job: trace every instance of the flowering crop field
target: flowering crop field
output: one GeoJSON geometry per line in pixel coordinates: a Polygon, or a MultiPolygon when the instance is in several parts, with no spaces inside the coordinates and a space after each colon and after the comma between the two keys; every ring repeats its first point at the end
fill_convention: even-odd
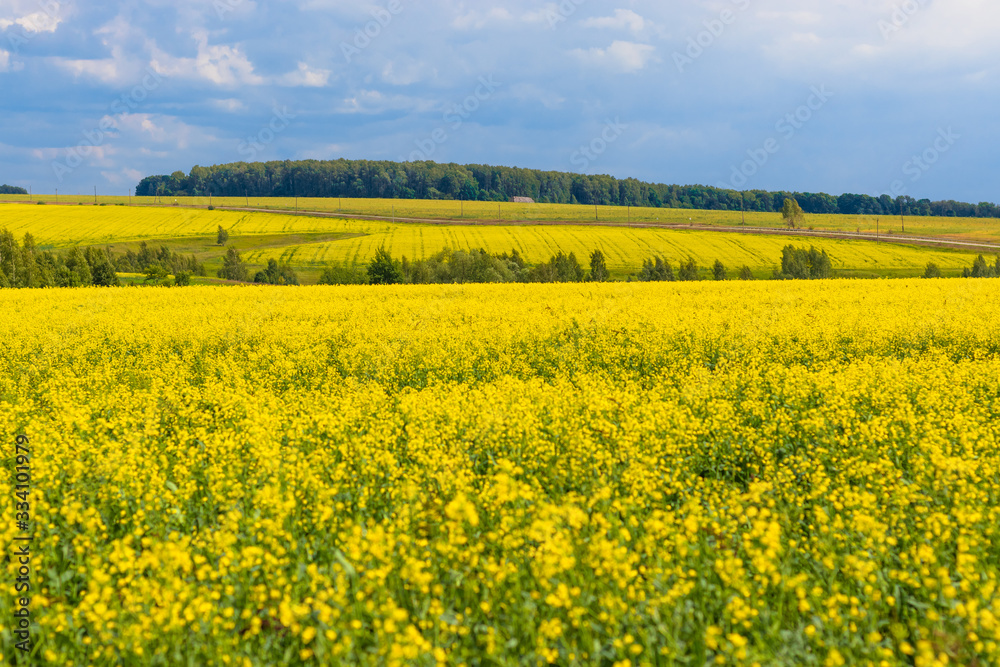
{"type": "Polygon", "coordinates": [[[395,256],[422,260],[448,247],[462,250],[483,248],[494,254],[517,250],[531,263],[545,262],[558,252],[574,252],[584,265],[594,249],[602,249],[613,277],[622,279],[635,272],[653,255],[661,255],[675,264],[690,256],[706,269],[718,258],[733,272],[745,265],[764,278],[780,263],[781,248],[789,243],[828,251],[837,274],[876,276],[921,276],[928,261],[937,264],[946,274],[957,275],[972,264],[976,253],[861,241],[647,228],[570,225],[483,225],[402,223],[299,216],[284,214],[174,208],[10,205],[0,205],[0,228],[7,228],[19,238],[29,231],[42,247],[64,248],[75,244],[109,246],[117,253],[144,240],[155,248],[164,243],[184,254],[194,253],[214,271],[220,264],[225,249],[215,244],[216,228],[224,226],[251,266],[265,266],[270,258],[288,262],[314,283],[329,264],[360,265],[367,263],[382,244],[395,256]],[[314,238],[320,235],[341,235],[340,239],[314,238]]]}
{"type": "MultiPolygon", "coordinates": [[[[14,545],[13,434],[26,434],[31,446],[32,577],[33,664],[88,665],[773,665],[994,665],[1000,663],[1000,291],[992,280],[373,287],[2,290],[0,299],[0,421],[6,442],[0,492],[0,542],[14,545]]],[[[4,665],[16,661],[11,622],[15,561],[5,562],[0,621],[4,665]]]]}
{"type": "MultiPolygon", "coordinates": [[[[100,196],[97,201],[102,204],[150,208],[179,206],[204,207],[208,206],[259,209],[277,212],[304,211],[370,216],[461,221],[580,223],[600,223],[723,226],[750,226],[782,228],[785,224],[779,212],[750,212],[670,208],[545,204],[525,204],[445,200],[401,200],[352,198],[164,197],[159,200],[152,197],[100,196]]],[[[991,244],[1000,243],[1000,221],[994,218],[969,218],[884,215],[806,214],[801,226],[832,232],[934,237],[991,244]]],[[[2,201],[27,203],[38,202],[93,205],[94,197],[65,195],[60,198],[50,195],[2,195],[2,201]]]]}

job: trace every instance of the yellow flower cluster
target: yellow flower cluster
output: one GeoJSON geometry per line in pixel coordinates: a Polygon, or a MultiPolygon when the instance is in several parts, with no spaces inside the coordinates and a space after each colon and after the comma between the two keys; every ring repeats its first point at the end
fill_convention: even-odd
{"type": "MultiPolygon", "coordinates": [[[[37,664],[637,665],[714,664],[909,665],[1000,664],[1000,292],[991,280],[794,283],[392,287],[0,291],[0,422],[5,433],[25,433],[33,444],[33,601],[37,664]]],[[[13,564],[9,564],[0,598],[1,664],[12,664],[13,564]]],[[[13,476],[0,478],[0,543],[13,543],[13,476]]]]}

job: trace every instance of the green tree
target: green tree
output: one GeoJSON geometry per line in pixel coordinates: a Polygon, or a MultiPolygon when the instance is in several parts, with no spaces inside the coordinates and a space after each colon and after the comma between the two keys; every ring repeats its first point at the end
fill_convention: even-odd
{"type": "Polygon", "coordinates": [[[697,281],[698,279],[699,269],[693,258],[689,257],[686,261],[682,262],[678,274],[678,279],[682,281],[697,281]]]}
{"type": "Polygon", "coordinates": [[[174,280],[174,284],[179,287],[184,286],[189,286],[191,283],[191,278],[192,274],[187,271],[180,271],[175,274],[174,280]]]}
{"type": "Polygon", "coordinates": [[[714,280],[719,281],[723,281],[727,279],[727,272],[725,267],[721,260],[716,260],[713,266],[713,274],[714,280]]]}
{"type": "Polygon", "coordinates": [[[980,278],[995,277],[995,270],[985,259],[983,255],[979,255],[973,264],[971,272],[971,277],[976,278],[980,278]]]}
{"type": "Polygon", "coordinates": [[[782,216],[785,222],[790,228],[794,228],[802,223],[804,216],[804,212],[796,199],[792,198],[785,198],[783,206],[781,210],[782,216]]]}
{"type": "Polygon", "coordinates": [[[165,286],[169,285],[169,274],[166,268],[160,265],[154,263],[147,267],[145,274],[144,284],[156,286],[165,286]]]}
{"type": "Polygon", "coordinates": [[[114,267],[109,261],[104,261],[97,264],[93,267],[92,274],[93,284],[97,286],[118,286],[120,283],[114,267]]]}
{"type": "Polygon", "coordinates": [[[24,268],[22,251],[14,235],[7,228],[0,231],[0,268],[5,274],[11,287],[21,287],[22,275],[24,268]]]}
{"type": "Polygon", "coordinates": [[[609,274],[606,265],[605,257],[601,249],[596,249],[590,256],[590,281],[595,282],[604,282],[608,280],[609,274]]]}
{"type": "Polygon", "coordinates": [[[259,284],[282,285],[298,285],[299,281],[297,275],[288,263],[279,264],[276,260],[272,258],[265,269],[256,273],[254,277],[254,282],[259,284]]]}
{"type": "Polygon", "coordinates": [[[84,254],[76,245],[69,250],[64,259],[64,266],[74,275],[73,286],[87,286],[93,284],[91,268],[88,263],[84,254]]]}
{"type": "Polygon", "coordinates": [[[398,284],[403,282],[403,276],[400,261],[394,260],[383,244],[376,252],[375,255],[368,265],[367,272],[370,284],[398,284]]]}
{"type": "Polygon", "coordinates": [[[753,274],[749,266],[744,265],[739,272],[739,280],[746,281],[753,280],[754,278],[753,274]]]}
{"type": "Polygon", "coordinates": [[[229,232],[220,225],[219,225],[217,233],[217,245],[223,246],[228,242],[229,236],[229,232]]]}
{"type": "Polygon", "coordinates": [[[236,247],[230,244],[223,260],[223,267],[219,270],[217,275],[221,278],[234,281],[247,281],[248,277],[248,269],[236,247]]]}
{"type": "Polygon", "coordinates": [[[938,265],[932,262],[929,262],[926,267],[923,277],[927,279],[940,278],[942,277],[942,273],[938,265]]]}

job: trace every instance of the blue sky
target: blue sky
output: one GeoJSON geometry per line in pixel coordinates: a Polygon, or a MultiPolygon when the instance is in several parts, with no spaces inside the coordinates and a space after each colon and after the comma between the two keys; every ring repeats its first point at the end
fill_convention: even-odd
{"type": "Polygon", "coordinates": [[[908,194],[918,198],[998,201],[998,103],[1000,99],[1000,4],[983,0],[835,0],[808,2],[786,0],[490,2],[383,0],[371,3],[334,0],[59,0],[0,0],[0,181],[41,191],[125,193],[146,175],[243,160],[362,158],[496,164],[634,177],[655,182],[806,191],[908,194]]]}

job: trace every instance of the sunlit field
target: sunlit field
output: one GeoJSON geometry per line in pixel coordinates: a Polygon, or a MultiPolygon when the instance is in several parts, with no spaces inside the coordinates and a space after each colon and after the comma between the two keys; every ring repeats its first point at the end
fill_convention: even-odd
{"type": "MultiPolygon", "coordinates": [[[[686,209],[569,205],[559,204],[525,204],[440,200],[401,200],[338,198],[161,197],[100,196],[96,200],[97,204],[144,206],[238,207],[282,211],[309,211],[392,218],[421,218],[473,222],[566,222],[636,224],[739,226],[780,228],[785,225],[780,214],[732,211],[710,211],[686,209]]],[[[854,215],[816,215],[806,214],[802,227],[835,232],[907,236],[926,236],[987,243],[1000,243],[1000,218],[967,218],[854,215]]],[[[64,203],[94,205],[94,196],[74,195],[2,195],[0,201],[64,203]]]]}
{"type": "Polygon", "coordinates": [[[261,266],[271,258],[289,262],[309,282],[315,282],[325,266],[332,264],[363,266],[383,244],[394,256],[420,260],[444,249],[484,249],[494,254],[518,250],[530,263],[545,262],[558,252],[574,253],[584,265],[595,248],[603,250],[613,277],[621,280],[638,271],[644,261],[657,254],[676,264],[690,256],[705,270],[719,259],[734,273],[745,264],[760,278],[767,277],[780,262],[781,248],[790,243],[800,246],[814,245],[830,254],[836,276],[921,276],[928,261],[935,263],[948,275],[958,275],[975,257],[969,252],[874,242],[622,226],[529,224],[482,225],[412,223],[298,216],[282,213],[243,212],[169,207],[70,206],[4,205],[0,207],[0,226],[11,230],[19,238],[29,231],[42,248],[66,248],[73,244],[109,246],[115,253],[137,248],[142,240],[156,247],[163,245],[182,254],[194,254],[213,271],[220,266],[224,249],[215,243],[219,225],[229,230],[231,241],[251,264],[261,266]]]}
{"type": "MultiPolygon", "coordinates": [[[[1000,291],[993,280],[864,281],[493,286],[0,290],[0,364],[0,417],[8,434],[25,433],[32,444],[34,664],[653,665],[987,665],[1000,663],[1000,413],[1000,291]]],[[[0,596],[2,660],[10,661],[12,589],[0,596]]],[[[13,476],[0,478],[0,512],[13,517],[13,476]]],[[[14,521],[0,523],[4,545],[13,543],[14,521]]]]}

